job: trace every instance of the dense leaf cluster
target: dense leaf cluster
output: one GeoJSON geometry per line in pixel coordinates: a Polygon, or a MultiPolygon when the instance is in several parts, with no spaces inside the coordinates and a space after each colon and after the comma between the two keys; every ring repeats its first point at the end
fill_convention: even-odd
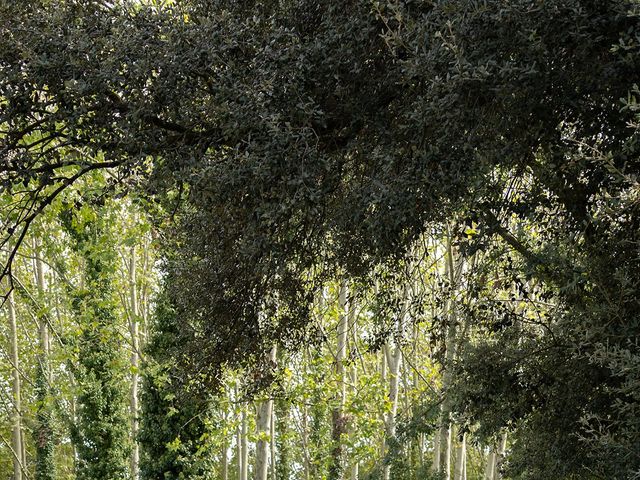
{"type": "Polygon", "coordinates": [[[180,345],[184,340],[175,311],[168,305],[165,299],[160,299],[155,315],[155,332],[145,351],[148,360],[144,368],[141,420],[141,430],[139,436],[142,453],[140,467],[141,479],[150,480],[161,478],[168,479],[205,478],[210,465],[203,459],[199,458],[200,451],[204,449],[202,440],[206,431],[205,422],[207,411],[207,397],[196,397],[189,392],[189,386],[184,374],[176,369],[175,357],[182,355],[180,345]]]}
{"type": "Polygon", "coordinates": [[[130,474],[128,461],[131,449],[128,427],[128,388],[126,376],[127,359],[122,348],[122,341],[117,326],[117,307],[114,289],[116,266],[116,251],[110,243],[110,223],[107,211],[84,208],[76,212],[65,210],[62,215],[68,233],[75,241],[75,247],[84,264],[84,284],[73,293],[73,310],[79,321],[80,331],[74,346],[77,362],[74,373],[78,385],[77,422],[72,431],[72,437],[77,450],[77,478],[85,480],[103,479],[126,479],[130,474]]]}

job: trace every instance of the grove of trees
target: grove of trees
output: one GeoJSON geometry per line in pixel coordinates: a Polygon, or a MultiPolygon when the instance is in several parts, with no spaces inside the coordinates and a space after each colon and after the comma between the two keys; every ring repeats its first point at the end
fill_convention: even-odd
{"type": "Polygon", "coordinates": [[[640,480],[640,0],[0,0],[0,479],[23,480],[322,480],[640,480]]]}

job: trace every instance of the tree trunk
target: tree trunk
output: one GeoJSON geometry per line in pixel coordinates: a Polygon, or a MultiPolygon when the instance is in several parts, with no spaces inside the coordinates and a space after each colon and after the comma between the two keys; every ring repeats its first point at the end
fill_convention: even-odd
{"type": "Polygon", "coordinates": [[[221,479],[224,480],[228,480],[228,446],[225,439],[223,442],[221,454],[221,479]]]}
{"type": "MultiPolygon", "coordinates": [[[[384,351],[381,351],[380,369],[382,389],[386,385],[387,377],[387,363],[384,351]]],[[[382,462],[384,459],[386,451],[386,435],[385,431],[382,431],[380,446],[380,451],[379,455],[382,462]]],[[[384,412],[382,414],[382,424],[386,426],[386,418],[384,412]]]]}
{"type": "Polygon", "coordinates": [[[346,431],[346,423],[344,415],[344,409],[346,397],[346,384],[344,363],[346,354],[346,348],[348,328],[347,303],[347,285],[345,280],[340,285],[338,302],[339,316],[337,335],[336,370],[336,375],[339,391],[338,403],[332,413],[332,441],[333,445],[332,454],[332,462],[329,473],[329,480],[338,480],[342,478],[344,467],[342,436],[346,431]]]}
{"type": "MultiPolygon", "coordinates": [[[[221,480],[228,480],[228,450],[229,446],[227,437],[225,433],[223,433],[224,436],[222,440],[221,457],[221,468],[220,466],[221,474],[221,480]]],[[[224,420],[226,424],[228,420],[226,412],[225,411],[225,415],[224,420]]]]}
{"type": "MultiPolygon", "coordinates": [[[[385,425],[385,434],[387,439],[395,438],[396,428],[396,423],[395,419],[397,414],[398,404],[398,390],[400,373],[401,359],[401,351],[399,347],[392,348],[387,344],[383,348],[388,366],[389,384],[389,400],[391,405],[391,409],[387,414],[385,425]]],[[[384,480],[389,480],[390,476],[390,469],[389,465],[384,465],[384,480]]]]}
{"type": "MultiPolygon", "coordinates": [[[[396,435],[396,418],[398,407],[399,389],[402,361],[402,352],[398,340],[394,340],[386,343],[383,347],[383,354],[386,360],[388,366],[389,386],[389,392],[388,396],[391,408],[386,417],[385,422],[385,435],[387,439],[393,439],[396,435]]],[[[410,292],[408,286],[405,286],[402,302],[402,310],[397,318],[395,327],[397,337],[400,338],[404,336],[404,330],[410,302],[410,292]]],[[[389,480],[390,476],[390,465],[385,465],[383,471],[383,476],[384,480],[389,480]]],[[[385,455],[389,452],[384,451],[385,455]]]]}
{"type": "MultiPolygon", "coordinates": [[[[237,476],[238,480],[243,480],[243,463],[242,440],[243,436],[242,431],[242,426],[244,422],[244,416],[241,409],[240,417],[241,416],[240,423],[236,427],[236,450],[237,472],[237,476]]],[[[239,402],[238,388],[237,385],[234,388],[234,401],[239,402]]]]}
{"type": "Polygon", "coordinates": [[[466,475],[465,474],[466,452],[466,434],[463,434],[460,444],[457,450],[456,457],[456,465],[454,475],[454,480],[465,480],[466,475]]]}
{"type": "Polygon", "coordinates": [[[136,261],[136,254],[135,247],[132,247],[129,268],[130,300],[131,305],[130,328],[132,346],[131,361],[132,371],[130,399],[131,425],[132,450],[130,460],[131,476],[133,480],[137,480],[139,476],[139,447],[137,439],[138,433],[138,413],[139,353],[139,311],[137,290],[136,261]]]}
{"type": "Polygon", "coordinates": [[[452,244],[450,236],[448,236],[446,245],[445,266],[444,272],[449,281],[451,290],[450,297],[446,302],[444,315],[448,322],[447,333],[445,341],[446,353],[445,358],[443,380],[443,387],[444,400],[442,404],[441,415],[440,440],[445,442],[444,449],[444,459],[439,458],[440,467],[444,466],[444,476],[446,480],[451,480],[451,465],[453,437],[450,419],[451,404],[447,390],[452,382],[452,367],[456,352],[457,319],[455,313],[455,305],[453,305],[453,292],[457,282],[454,266],[454,257],[452,244]]]}
{"type": "MultiPolygon", "coordinates": [[[[50,356],[50,345],[48,319],[46,313],[38,313],[39,342],[38,369],[36,381],[37,411],[37,424],[35,432],[36,448],[36,463],[35,480],[53,480],[55,476],[54,445],[52,427],[52,414],[49,397],[51,381],[52,381],[49,362],[50,356]]],[[[46,290],[45,269],[41,254],[42,243],[37,238],[34,242],[34,257],[36,281],[38,292],[38,301],[42,310],[47,303],[46,290]]]]}
{"type": "Polygon", "coordinates": [[[493,475],[495,480],[502,478],[499,469],[500,465],[505,457],[507,440],[507,434],[505,430],[502,437],[499,450],[498,455],[494,464],[494,468],[493,475]]]}
{"type": "Polygon", "coordinates": [[[467,461],[466,448],[466,444],[465,446],[465,454],[463,458],[463,480],[467,480],[467,461]]]}
{"type": "Polygon", "coordinates": [[[441,455],[442,447],[441,443],[442,433],[442,427],[435,431],[434,440],[434,445],[433,443],[434,455],[432,470],[435,472],[441,472],[441,455]]]}
{"type": "Polygon", "coordinates": [[[275,414],[275,410],[272,399],[271,401],[272,405],[271,409],[270,426],[270,463],[271,479],[276,480],[276,472],[276,436],[275,425],[276,419],[275,414]]]}
{"type": "Polygon", "coordinates": [[[490,451],[487,456],[487,460],[484,475],[484,480],[495,480],[496,456],[495,447],[492,446],[490,451]]]}
{"type": "MultiPolygon", "coordinates": [[[[452,427],[450,423],[448,423],[446,429],[445,459],[445,478],[448,480],[451,478],[451,464],[453,445],[453,436],[452,427]]],[[[449,419],[446,420],[449,422],[449,419]]]]}
{"type": "MultiPolygon", "coordinates": [[[[305,397],[303,397],[302,416],[302,437],[303,459],[303,480],[310,480],[310,462],[309,439],[309,431],[308,418],[309,414],[308,410],[308,402],[305,397]]],[[[306,367],[309,363],[307,351],[306,348],[303,353],[303,365],[306,367]]]]}
{"type": "Polygon", "coordinates": [[[243,406],[241,416],[241,437],[240,441],[241,449],[241,462],[240,460],[241,467],[240,471],[239,480],[248,480],[248,441],[247,436],[248,432],[247,423],[247,416],[246,407],[243,406]]]}
{"type": "MultiPolygon", "coordinates": [[[[257,406],[257,411],[256,426],[258,437],[256,444],[256,459],[254,480],[267,480],[269,468],[269,451],[271,428],[271,422],[273,406],[273,398],[269,398],[260,402],[257,406]]],[[[271,351],[269,358],[273,365],[276,363],[276,347],[274,346],[271,351]]]]}
{"type": "MultiPolygon", "coordinates": [[[[408,365],[406,361],[403,366],[406,370],[408,366],[412,368],[411,369],[412,384],[409,387],[415,391],[419,391],[420,382],[420,378],[418,370],[418,366],[423,364],[421,362],[419,345],[420,335],[418,323],[414,321],[412,331],[412,364],[408,365]]],[[[414,467],[422,469],[424,465],[424,433],[420,432],[414,442],[414,448],[413,463],[414,467]]],[[[414,402],[411,402],[411,407],[408,411],[413,418],[416,414],[414,402]]],[[[407,389],[406,398],[410,399],[409,391],[407,389]]],[[[409,378],[409,373],[407,373],[407,378],[409,378]]]]}
{"type": "MultiPolygon", "coordinates": [[[[348,331],[351,332],[351,350],[355,352],[357,347],[356,310],[355,298],[353,294],[350,302],[349,302],[348,325],[348,331]]],[[[357,394],[357,385],[358,377],[357,362],[354,361],[350,371],[351,394],[354,398],[357,394]]],[[[350,480],[358,480],[359,472],[359,462],[356,457],[352,462],[350,474],[350,480]]],[[[353,428],[351,428],[350,435],[353,436],[353,428]]]]}
{"type": "Polygon", "coordinates": [[[13,402],[12,425],[12,434],[13,464],[14,469],[13,480],[22,480],[25,463],[22,426],[21,399],[21,383],[19,367],[19,357],[17,327],[13,292],[10,292],[7,299],[11,348],[10,354],[12,365],[12,384],[13,402]]]}

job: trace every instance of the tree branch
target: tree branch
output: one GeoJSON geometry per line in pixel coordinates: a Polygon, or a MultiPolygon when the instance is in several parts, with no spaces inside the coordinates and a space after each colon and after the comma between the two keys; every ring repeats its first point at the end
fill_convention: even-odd
{"type": "Polygon", "coordinates": [[[87,173],[94,170],[101,169],[105,169],[117,167],[123,164],[126,160],[123,159],[106,162],[100,162],[89,165],[83,168],[72,176],[67,178],[52,192],[41,201],[35,210],[23,219],[19,221],[17,226],[8,229],[9,234],[0,245],[3,246],[7,243],[21,222],[22,228],[14,246],[11,249],[6,263],[0,273],[0,282],[7,276],[9,280],[9,290],[2,297],[1,307],[6,302],[8,295],[14,288],[12,270],[12,265],[20,247],[21,246],[32,223],[44,210],[48,206],[66,189],[87,173]]]}

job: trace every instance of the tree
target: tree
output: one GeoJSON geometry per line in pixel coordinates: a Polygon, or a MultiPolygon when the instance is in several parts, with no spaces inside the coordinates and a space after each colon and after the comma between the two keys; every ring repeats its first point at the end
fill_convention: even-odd
{"type": "MultiPolygon", "coordinates": [[[[52,480],[56,478],[54,458],[54,433],[52,425],[53,421],[52,401],[50,392],[52,380],[50,364],[50,346],[48,318],[46,313],[40,312],[38,320],[39,346],[38,367],[36,385],[38,407],[37,416],[37,427],[35,432],[36,454],[36,480],[52,480]]],[[[34,245],[34,261],[36,282],[38,293],[38,302],[43,308],[46,303],[46,288],[44,266],[42,255],[42,241],[35,238],[34,245]]]]}
{"type": "Polygon", "coordinates": [[[7,303],[11,348],[12,378],[13,412],[11,416],[12,420],[12,436],[11,447],[13,459],[13,480],[22,480],[23,476],[22,474],[25,469],[25,459],[23,455],[24,448],[22,422],[21,386],[20,375],[18,342],[15,307],[12,293],[10,292],[7,303]]]}
{"type": "Polygon", "coordinates": [[[146,363],[143,367],[143,386],[141,394],[141,414],[140,431],[138,439],[140,444],[140,478],[144,480],[192,478],[206,478],[207,468],[207,448],[203,449],[201,440],[206,432],[205,422],[208,410],[207,398],[200,398],[190,393],[188,384],[183,383],[182,376],[176,371],[173,357],[180,354],[178,347],[184,337],[179,327],[179,319],[171,305],[164,297],[160,296],[154,318],[154,330],[146,349],[146,363]]]}
{"type": "Polygon", "coordinates": [[[127,364],[117,326],[117,310],[113,287],[116,269],[116,251],[110,244],[112,221],[105,209],[96,210],[86,204],[76,211],[68,210],[62,213],[67,231],[75,241],[76,252],[81,256],[84,267],[84,282],[74,293],[73,308],[77,317],[80,331],[76,346],[77,362],[75,375],[78,383],[78,402],[77,423],[74,427],[73,435],[78,456],[77,475],[79,479],[90,480],[104,479],[111,480],[128,478],[130,452],[127,384],[125,374],[127,364]]]}

